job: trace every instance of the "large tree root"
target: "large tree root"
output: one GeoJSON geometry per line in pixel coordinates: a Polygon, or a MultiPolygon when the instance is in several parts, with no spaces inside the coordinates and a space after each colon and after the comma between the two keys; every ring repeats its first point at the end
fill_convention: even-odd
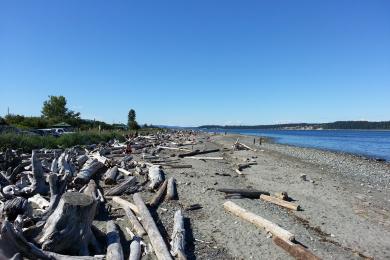
{"type": "Polygon", "coordinates": [[[64,253],[84,256],[89,254],[89,250],[90,248],[96,251],[100,251],[96,239],[91,230],[91,225],[95,215],[97,202],[90,196],[76,192],[68,192],[63,194],[54,212],[50,215],[45,224],[42,232],[38,237],[38,242],[42,247],[42,249],[58,253],[64,253]]]}

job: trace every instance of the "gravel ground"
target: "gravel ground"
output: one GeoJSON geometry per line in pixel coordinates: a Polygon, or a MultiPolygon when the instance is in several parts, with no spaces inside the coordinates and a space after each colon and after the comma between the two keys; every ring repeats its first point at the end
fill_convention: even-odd
{"type": "MultiPolygon", "coordinates": [[[[190,259],[293,259],[284,251],[275,245],[265,231],[226,212],[223,208],[223,204],[226,200],[223,193],[217,191],[218,188],[250,188],[267,191],[271,193],[286,191],[292,199],[302,207],[303,211],[290,211],[275,205],[256,199],[236,199],[231,201],[273,222],[295,234],[297,240],[318,256],[325,259],[390,259],[390,212],[389,179],[389,164],[377,162],[356,156],[269,143],[256,147],[257,151],[231,151],[231,146],[238,137],[235,135],[211,135],[203,134],[197,139],[201,142],[194,149],[208,149],[221,148],[220,152],[212,153],[204,156],[223,156],[225,160],[210,160],[204,161],[185,158],[180,160],[180,164],[191,164],[193,168],[185,169],[164,168],[167,177],[176,177],[179,201],[163,201],[156,211],[151,210],[163,236],[168,240],[172,230],[174,211],[196,203],[203,205],[201,210],[183,211],[188,232],[186,253],[190,259]],[[243,170],[244,175],[238,175],[234,170],[234,165],[249,158],[256,160],[257,164],[243,170]],[[304,181],[299,177],[306,173],[308,181],[304,181]]],[[[240,136],[240,141],[252,146],[253,137],[240,136]]],[[[125,216],[118,222],[122,230],[129,226],[125,216]]],[[[153,194],[145,190],[142,195],[146,202],[153,194]]],[[[171,157],[174,152],[165,150],[159,156],[171,157]]],[[[115,204],[112,211],[119,216],[123,215],[122,210],[115,210],[115,204]]],[[[155,259],[152,253],[142,259],[155,259]]],[[[128,235],[124,231],[124,236],[128,241],[128,235]]],[[[131,195],[125,198],[131,201],[131,195]]]]}

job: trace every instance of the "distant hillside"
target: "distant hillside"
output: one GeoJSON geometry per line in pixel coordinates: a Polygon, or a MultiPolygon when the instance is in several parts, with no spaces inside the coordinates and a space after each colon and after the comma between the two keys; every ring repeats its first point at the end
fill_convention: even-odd
{"type": "Polygon", "coordinates": [[[358,129],[375,130],[373,129],[380,130],[390,130],[390,121],[375,122],[363,121],[338,121],[330,123],[318,123],[314,124],[310,123],[297,123],[285,124],[263,125],[254,125],[250,126],[246,125],[238,125],[240,126],[234,125],[225,126],[215,125],[203,125],[198,128],[211,129],[218,129],[216,128],[223,129],[268,129],[291,130],[310,130],[333,129],[358,129]]]}

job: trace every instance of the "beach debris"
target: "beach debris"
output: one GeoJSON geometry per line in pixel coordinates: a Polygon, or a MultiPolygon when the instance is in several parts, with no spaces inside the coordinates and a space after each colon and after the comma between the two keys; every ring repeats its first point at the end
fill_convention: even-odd
{"type": "Polygon", "coordinates": [[[167,189],[168,181],[169,180],[165,180],[158,190],[149,203],[149,206],[152,207],[156,207],[158,205],[162,198],[165,194],[167,189]]]}
{"type": "Polygon", "coordinates": [[[264,201],[270,202],[272,203],[286,208],[289,209],[297,211],[300,210],[300,206],[296,204],[274,197],[262,194],[261,196],[260,194],[260,199],[264,201]]]}
{"type": "Polygon", "coordinates": [[[118,167],[116,166],[113,167],[108,169],[106,173],[105,174],[104,179],[104,183],[108,185],[111,185],[116,184],[116,180],[118,173],[118,167]]]}
{"type": "Polygon", "coordinates": [[[129,260],[137,260],[141,259],[141,238],[136,236],[133,236],[132,241],[130,244],[130,251],[129,260]]]}
{"type": "Polygon", "coordinates": [[[287,252],[296,259],[315,260],[319,260],[322,259],[315,255],[306,248],[300,244],[289,241],[276,236],[273,237],[273,242],[278,246],[287,252]]]}
{"type": "Polygon", "coordinates": [[[258,199],[262,194],[269,195],[271,194],[268,192],[256,190],[250,189],[246,189],[228,188],[218,188],[217,191],[222,192],[228,194],[238,194],[244,197],[249,198],[254,198],[258,199]]]}
{"type": "Polygon", "coordinates": [[[127,193],[133,193],[137,191],[138,190],[138,186],[136,184],[136,178],[133,176],[129,176],[131,177],[128,177],[123,181],[112,188],[108,191],[106,193],[107,196],[111,196],[120,195],[126,192],[127,193]]]}
{"type": "Polygon", "coordinates": [[[185,248],[186,242],[185,238],[186,236],[186,230],[184,224],[184,218],[182,214],[181,210],[177,210],[174,215],[174,220],[173,233],[172,231],[170,246],[171,244],[171,253],[174,257],[179,256],[180,259],[187,259],[185,252],[185,248]]]}
{"type": "Polygon", "coordinates": [[[199,204],[192,204],[190,205],[185,207],[185,210],[188,211],[196,210],[204,208],[199,204]]]}
{"type": "Polygon", "coordinates": [[[232,149],[235,150],[247,150],[254,151],[256,152],[257,150],[250,147],[249,146],[239,142],[239,138],[237,138],[236,142],[232,145],[232,149]]]}
{"type": "Polygon", "coordinates": [[[303,181],[307,181],[307,175],[305,174],[301,174],[300,177],[301,180],[303,181]]]}
{"type": "Polygon", "coordinates": [[[149,189],[153,190],[159,187],[160,184],[164,181],[165,177],[165,175],[161,168],[162,167],[158,165],[154,165],[149,168],[148,177],[150,181],[149,189]]]}
{"type": "Polygon", "coordinates": [[[117,226],[113,220],[109,220],[106,225],[107,239],[107,248],[106,259],[109,260],[123,260],[124,258],[122,246],[120,242],[120,238],[117,226]]]}
{"type": "Polygon", "coordinates": [[[280,199],[282,200],[289,201],[290,199],[287,192],[283,191],[284,192],[277,192],[275,193],[275,197],[280,199]]]}
{"type": "Polygon", "coordinates": [[[154,220],[144,202],[140,194],[138,193],[133,195],[133,199],[139,211],[139,215],[141,218],[141,222],[147,233],[153,248],[156,254],[158,260],[168,260],[172,258],[166,244],[165,244],[164,240],[159,231],[154,220]]]}
{"type": "Polygon", "coordinates": [[[233,202],[232,201],[228,201],[223,204],[225,210],[232,213],[237,216],[259,227],[263,227],[266,231],[271,233],[275,236],[277,236],[285,240],[289,241],[293,241],[295,240],[295,236],[293,234],[274,223],[255,214],[239,206],[233,202]]]}
{"type": "Polygon", "coordinates": [[[222,157],[199,157],[192,156],[188,157],[185,157],[189,159],[204,160],[224,160],[224,158],[222,157]]]}
{"type": "Polygon", "coordinates": [[[125,210],[126,215],[128,218],[133,227],[133,228],[138,235],[138,236],[142,237],[142,236],[146,235],[146,232],[140,223],[137,218],[134,214],[132,210],[128,207],[124,207],[123,209],[125,210]]]}
{"type": "Polygon", "coordinates": [[[113,202],[118,204],[119,205],[123,208],[129,208],[137,214],[139,214],[139,211],[136,205],[126,200],[116,196],[112,197],[112,199],[113,202]]]}
{"type": "Polygon", "coordinates": [[[168,180],[167,188],[166,199],[169,200],[174,200],[178,198],[178,196],[176,186],[176,182],[175,178],[171,177],[168,180]]]}
{"type": "Polygon", "coordinates": [[[212,149],[210,150],[206,150],[200,151],[202,150],[197,150],[187,153],[179,154],[178,156],[179,158],[190,157],[196,155],[211,153],[219,152],[221,150],[219,149],[212,149]]]}

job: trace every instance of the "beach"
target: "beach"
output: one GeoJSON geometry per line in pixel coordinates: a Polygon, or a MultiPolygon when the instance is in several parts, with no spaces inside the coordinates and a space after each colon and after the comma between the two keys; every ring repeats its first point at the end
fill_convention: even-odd
{"type": "MultiPolygon", "coordinates": [[[[218,188],[246,188],[267,191],[271,193],[285,191],[301,207],[303,211],[292,211],[258,199],[229,199],[237,204],[275,223],[294,234],[296,239],[316,255],[324,259],[366,259],[372,257],[376,259],[388,259],[390,255],[390,203],[389,182],[390,164],[352,155],[267,143],[253,146],[253,137],[233,135],[216,135],[202,134],[197,138],[201,143],[194,146],[194,149],[209,149],[220,148],[221,152],[212,153],[207,156],[223,156],[225,160],[210,160],[204,161],[185,158],[181,159],[182,163],[192,165],[191,169],[165,169],[165,173],[176,178],[179,196],[179,201],[163,202],[157,210],[158,218],[157,223],[161,224],[162,234],[171,234],[172,221],[175,210],[193,204],[200,204],[202,209],[183,212],[187,220],[186,227],[191,230],[187,245],[189,259],[291,259],[288,254],[273,243],[269,235],[263,230],[225,211],[222,205],[226,200],[218,188]],[[252,158],[257,164],[243,170],[241,176],[234,171],[234,165],[245,161],[252,158]],[[238,137],[241,142],[258,150],[232,151],[231,147],[238,137]],[[307,181],[301,179],[301,174],[306,174],[307,181]]],[[[162,151],[160,156],[172,154],[172,151],[162,151]]],[[[120,225],[129,225],[124,219],[120,225]]]]}

